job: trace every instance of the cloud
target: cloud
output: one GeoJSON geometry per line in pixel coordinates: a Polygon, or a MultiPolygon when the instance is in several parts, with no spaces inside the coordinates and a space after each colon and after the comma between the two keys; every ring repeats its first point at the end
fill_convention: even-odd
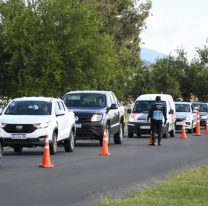
{"type": "Polygon", "coordinates": [[[150,16],[147,21],[147,25],[148,27],[146,31],[141,34],[142,42],[145,42],[145,47],[151,49],[155,50],[162,53],[167,54],[174,51],[178,47],[184,47],[188,54],[189,60],[194,57],[195,51],[195,47],[201,47],[205,44],[208,37],[208,25],[207,14],[208,2],[203,0],[176,0],[172,1],[164,0],[152,0],[153,4],[153,9],[152,7],[151,12],[154,16],[150,16]]]}

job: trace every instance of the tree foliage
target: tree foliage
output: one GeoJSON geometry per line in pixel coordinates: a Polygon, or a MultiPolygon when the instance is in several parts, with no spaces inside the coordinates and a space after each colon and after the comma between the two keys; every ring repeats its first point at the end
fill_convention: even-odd
{"type": "Polygon", "coordinates": [[[1,17],[0,28],[0,91],[0,95],[11,98],[25,96],[56,96],[63,95],[66,91],[87,89],[112,90],[122,99],[125,93],[125,81],[133,74],[135,69],[140,61],[140,57],[136,51],[139,47],[139,33],[143,30],[148,13],[152,3],[149,1],[140,5],[138,10],[136,10],[135,2],[131,0],[114,0],[116,1],[102,0],[29,0],[0,0],[0,13],[1,17]]]}

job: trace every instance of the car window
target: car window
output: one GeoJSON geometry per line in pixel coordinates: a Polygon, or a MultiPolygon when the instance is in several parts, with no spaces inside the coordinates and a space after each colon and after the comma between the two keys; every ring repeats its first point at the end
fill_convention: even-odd
{"type": "Polygon", "coordinates": [[[66,111],[65,110],[64,106],[62,102],[58,102],[60,110],[66,111]]]}
{"type": "MultiPolygon", "coordinates": [[[[143,100],[145,101],[141,100],[138,100],[140,101],[136,101],[132,112],[135,113],[149,113],[150,109],[151,109],[152,105],[155,101],[150,101],[152,100],[148,101],[143,100]]],[[[163,100],[162,102],[164,105],[165,107],[166,105],[166,104],[163,100]]]]}
{"type": "Polygon", "coordinates": [[[64,102],[67,108],[76,107],[80,108],[81,107],[105,107],[106,105],[106,96],[105,94],[93,93],[78,93],[72,94],[68,93],[63,99],[64,102]]]}
{"type": "Polygon", "coordinates": [[[207,104],[199,104],[195,103],[193,104],[192,104],[194,109],[197,110],[199,109],[199,112],[208,112],[207,104]]]}
{"type": "Polygon", "coordinates": [[[191,110],[191,109],[189,104],[185,104],[181,103],[182,104],[175,104],[176,112],[190,112],[191,110]]]}
{"type": "Polygon", "coordinates": [[[49,115],[51,114],[51,110],[52,104],[51,102],[41,101],[12,101],[8,106],[5,112],[3,113],[6,115],[49,115]]]}
{"type": "Polygon", "coordinates": [[[55,109],[55,113],[57,113],[60,109],[60,107],[57,101],[56,103],[55,109]]]}
{"type": "Polygon", "coordinates": [[[113,104],[116,104],[116,101],[113,95],[114,94],[110,94],[110,97],[113,104]]]}

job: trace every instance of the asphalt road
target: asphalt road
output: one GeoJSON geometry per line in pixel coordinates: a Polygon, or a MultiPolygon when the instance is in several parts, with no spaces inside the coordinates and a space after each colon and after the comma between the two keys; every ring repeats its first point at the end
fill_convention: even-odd
{"type": "Polygon", "coordinates": [[[207,163],[208,161],[208,135],[204,135],[204,130],[201,129],[201,136],[197,136],[187,133],[187,139],[180,139],[181,133],[177,133],[175,138],[171,137],[162,140],[162,146],[148,146],[149,137],[143,137],[130,139],[125,136],[122,145],[115,145],[112,138],[109,148],[110,156],[99,156],[101,150],[98,141],[78,141],[73,153],[65,153],[64,148],[60,146],[56,155],[51,157],[51,161],[55,168],[46,169],[37,167],[42,161],[43,148],[27,149],[25,148],[22,153],[15,153],[11,150],[4,151],[3,161],[0,170],[1,177],[0,180],[0,205],[5,206],[23,206],[27,205],[32,206],[42,206],[46,205],[55,206],[75,206],[96,205],[97,201],[104,196],[119,196],[129,191],[137,190],[141,190],[144,185],[152,184],[156,180],[162,180],[166,179],[168,175],[180,171],[188,166],[197,167],[207,163]]]}

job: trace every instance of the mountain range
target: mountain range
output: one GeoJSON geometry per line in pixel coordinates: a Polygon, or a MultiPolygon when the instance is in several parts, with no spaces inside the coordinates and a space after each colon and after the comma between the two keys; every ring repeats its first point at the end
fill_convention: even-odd
{"type": "Polygon", "coordinates": [[[153,63],[154,63],[156,58],[163,58],[164,54],[161,53],[154,50],[149,49],[145,48],[141,48],[141,58],[146,65],[149,66],[153,63]]]}

